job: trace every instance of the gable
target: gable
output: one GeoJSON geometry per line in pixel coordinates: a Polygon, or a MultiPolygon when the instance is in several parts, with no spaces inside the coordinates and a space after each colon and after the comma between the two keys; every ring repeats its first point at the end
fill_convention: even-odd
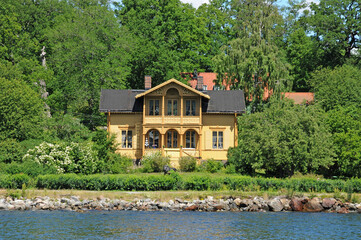
{"type": "Polygon", "coordinates": [[[157,86],[137,95],[136,94],[136,98],[140,98],[146,96],[160,96],[165,95],[166,91],[171,88],[176,88],[179,92],[180,95],[185,96],[199,96],[203,97],[207,99],[210,99],[209,95],[203,93],[174,79],[171,79],[157,86]]]}

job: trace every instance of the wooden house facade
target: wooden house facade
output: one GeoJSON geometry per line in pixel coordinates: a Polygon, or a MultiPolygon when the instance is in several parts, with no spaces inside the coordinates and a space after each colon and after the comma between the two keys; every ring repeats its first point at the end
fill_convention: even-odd
{"type": "Polygon", "coordinates": [[[202,85],[198,88],[193,88],[174,79],[169,80],[152,88],[150,75],[145,77],[145,90],[115,90],[105,89],[101,90],[100,111],[107,113],[107,131],[115,135],[119,144],[117,152],[127,155],[134,159],[140,159],[147,153],[158,151],[170,157],[172,166],[178,166],[178,159],[183,156],[192,156],[200,160],[204,159],[227,160],[227,148],[237,146],[237,116],[245,112],[245,105],[244,94],[242,90],[217,91],[202,91],[202,85]]]}

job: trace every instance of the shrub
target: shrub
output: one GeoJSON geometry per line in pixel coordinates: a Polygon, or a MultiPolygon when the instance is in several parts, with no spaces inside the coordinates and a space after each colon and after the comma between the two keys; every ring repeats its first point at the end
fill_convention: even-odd
{"type": "Polygon", "coordinates": [[[184,172],[192,172],[196,170],[196,166],[197,162],[196,158],[189,156],[184,156],[186,157],[181,157],[179,160],[180,170],[184,172]]]}
{"type": "Polygon", "coordinates": [[[142,161],[143,168],[143,172],[148,172],[146,173],[155,172],[160,172],[163,170],[163,166],[166,165],[170,164],[170,160],[168,156],[162,156],[161,152],[154,152],[146,155],[145,155],[142,161]]]}
{"type": "Polygon", "coordinates": [[[209,159],[205,161],[200,165],[198,170],[200,171],[204,171],[208,172],[213,173],[220,171],[223,166],[223,163],[221,161],[217,161],[213,159],[209,159]]]}
{"type": "Polygon", "coordinates": [[[27,186],[34,186],[34,179],[30,178],[28,175],[24,174],[16,174],[14,175],[0,175],[0,188],[17,189],[21,189],[24,183],[27,186]]]}
{"type": "Polygon", "coordinates": [[[114,153],[113,154],[109,154],[110,156],[108,162],[107,164],[106,162],[106,167],[105,172],[111,173],[112,174],[127,173],[129,169],[133,164],[133,160],[130,158],[129,157],[114,153]]]}
{"type": "Polygon", "coordinates": [[[57,173],[57,169],[53,166],[48,166],[42,165],[33,161],[26,161],[22,163],[13,162],[9,164],[1,164],[0,167],[0,171],[1,173],[10,174],[18,174],[23,173],[29,175],[27,176],[35,177],[39,175],[49,174],[53,174],[57,173]]]}
{"type": "Polygon", "coordinates": [[[16,162],[20,162],[22,161],[22,157],[24,153],[24,149],[22,147],[19,142],[18,142],[14,139],[6,139],[2,141],[0,141],[0,163],[2,162],[6,163],[10,163],[14,161],[16,162]]]}
{"type": "Polygon", "coordinates": [[[59,144],[53,144],[44,142],[38,146],[32,149],[28,150],[27,154],[24,155],[23,160],[26,161],[26,160],[33,161],[47,167],[55,167],[58,173],[75,173],[90,174],[98,172],[101,166],[101,162],[97,159],[97,152],[93,150],[91,143],[73,143],[67,144],[63,143],[59,144]]]}

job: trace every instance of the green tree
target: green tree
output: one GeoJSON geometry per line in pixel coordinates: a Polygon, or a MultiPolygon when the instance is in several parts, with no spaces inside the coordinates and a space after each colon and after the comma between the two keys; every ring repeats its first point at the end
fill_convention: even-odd
{"type": "Polygon", "coordinates": [[[289,67],[285,60],[285,56],[282,50],[278,46],[279,40],[282,35],[280,29],[282,25],[282,18],[278,11],[277,7],[274,5],[275,1],[269,1],[259,0],[255,1],[244,0],[240,1],[232,1],[232,8],[234,12],[235,23],[233,27],[237,38],[231,41],[226,45],[222,47],[219,54],[213,59],[215,69],[218,74],[218,84],[221,85],[224,80],[235,89],[243,89],[249,99],[252,97],[254,104],[262,100],[263,92],[266,87],[275,93],[285,89],[289,85],[288,72],[289,67]]]}
{"type": "Polygon", "coordinates": [[[32,138],[37,138],[41,137],[43,129],[44,106],[39,93],[36,92],[23,81],[15,79],[8,80],[4,78],[0,78],[0,141],[8,138],[12,138],[20,141],[32,138]]]}
{"type": "Polygon", "coordinates": [[[195,10],[191,5],[182,3],[178,0],[161,1],[157,0],[124,0],[119,4],[116,12],[122,26],[126,27],[131,33],[134,43],[134,47],[131,51],[131,62],[130,60],[131,72],[128,79],[131,88],[144,88],[144,75],[152,75],[154,86],[171,78],[179,79],[180,72],[189,72],[196,68],[200,71],[204,69],[209,69],[209,60],[205,54],[209,50],[207,46],[208,42],[204,25],[205,23],[204,18],[197,18],[195,14],[195,10]]]}
{"type": "Polygon", "coordinates": [[[93,0],[83,1],[77,1],[68,1],[72,8],[72,12],[66,15],[59,15],[54,19],[55,23],[53,28],[49,29],[46,34],[50,48],[49,52],[51,53],[48,59],[49,65],[53,70],[55,75],[55,79],[49,83],[49,104],[54,111],[58,111],[66,113],[83,113],[80,117],[83,123],[92,128],[101,123],[102,119],[98,112],[98,106],[101,88],[116,88],[121,89],[127,86],[126,78],[129,74],[128,63],[128,53],[130,46],[126,40],[126,31],[119,24],[113,12],[106,1],[101,2],[93,0]]]}
{"type": "Polygon", "coordinates": [[[357,177],[361,177],[361,112],[360,108],[354,105],[342,107],[338,106],[328,112],[326,120],[330,127],[332,135],[337,158],[334,165],[325,173],[329,176],[357,177]]]}
{"type": "Polygon", "coordinates": [[[324,120],[324,112],[316,105],[306,106],[294,105],[292,102],[281,100],[274,102],[274,99],[263,112],[243,116],[239,118],[239,142],[238,147],[230,149],[228,153],[228,159],[229,163],[235,165],[237,172],[244,174],[254,175],[263,172],[268,176],[277,177],[284,177],[291,176],[297,171],[302,173],[319,172],[324,168],[328,168],[332,165],[334,154],[331,135],[324,120]]]}
{"type": "Polygon", "coordinates": [[[345,65],[334,69],[327,68],[321,69],[315,72],[310,80],[311,85],[315,93],[315,100],[319,102],[326,111],[334,108],[338,106],[347,106],[354,105],[360,108],[361,104],[361,79],[360,70],[356,67],[345,65]]]}
{"type": "Polygon", "coordinates": [[[344,64],[349,59],[353,57],[353,51],[358,49],[360,46],[360,36],[361,20],[360,16],[361,12],[361,5],[360,1],[348,0],[341,1],[335,0],[321,0],[318,4],[312,3],[310,7],[312,13],[309,19],[310,29],[316,38],[319,46],[323,50],[322,59],[322,65],[326,67],[329,66],[333,67],[344,64]]]}

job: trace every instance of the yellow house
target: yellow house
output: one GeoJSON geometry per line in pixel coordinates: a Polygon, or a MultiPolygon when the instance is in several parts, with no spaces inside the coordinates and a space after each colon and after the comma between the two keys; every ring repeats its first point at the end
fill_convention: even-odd
{"type": "Polygon", "coordinates": [[[145,76],[145,90],[115,90],[105,89],[101,90],[100,111],[107,113],[107,131],[116,135],[116,139],[119,144],[118,153],[127,155],[134,159],[140,159],[146,154],[153,151],[160,151],[165,155],[170,156],[172,166],[178,166],[178,159],[183,156],[192,156],[200,160],[204,159],[227,160],[227,148],[237,146],[237,116],[245,112],[244,94],[242,90],[216,91],[203,91],[202,81],[200,81],[196,89],[182,83],[173,78],[151,89],[151,76],[145,76]]]}

